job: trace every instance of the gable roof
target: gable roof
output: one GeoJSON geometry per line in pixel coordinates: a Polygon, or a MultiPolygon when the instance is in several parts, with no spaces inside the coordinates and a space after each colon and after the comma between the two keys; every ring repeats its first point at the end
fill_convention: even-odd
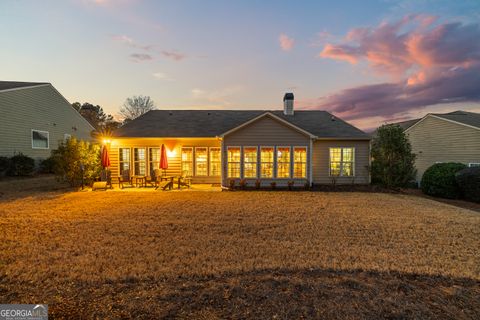
{"type": "Polygon", "coordinates": [[[448,120],[457,122],[466,125],[475,127],[480,129],[480,113],[476,113],[463,111],[459,110],[460,111],[449,112],[451,113],[439,114],[432,114],[432,115],[448,120]]]}
{"type": "Polygon", "coordinates": [[[117,137],[217,137],[265,113],[269,113],[301,129],[314,136],[321,138],[339,138],[370,139],[370,136],[362,131],[325,111],[295,111],[294,115],[284,115],[283,111],[279,110],[272,111],[260,110],[166,110],[152,110],[116,130],[114,134],[117,137]]]}
{"type": "Polygon", "coordinates": [[[50,84],[51,83],[43,82],[27,82],[9,81],[0,81],[0,91],[16,89],[28,87],[32,87],[37,86],[50,84]]]}

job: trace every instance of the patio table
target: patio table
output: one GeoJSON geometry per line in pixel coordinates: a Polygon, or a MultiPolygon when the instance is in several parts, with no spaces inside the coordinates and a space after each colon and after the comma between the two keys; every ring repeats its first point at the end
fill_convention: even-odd
{"type": "Polygon", "coordinates": [[[139,183],[141,187],[145,187],[146,185],[146,177],[144,176],[135,175],[133,176],[132,177],[132,182],[135,183],[136,187],[139,187],[139,183]]]}

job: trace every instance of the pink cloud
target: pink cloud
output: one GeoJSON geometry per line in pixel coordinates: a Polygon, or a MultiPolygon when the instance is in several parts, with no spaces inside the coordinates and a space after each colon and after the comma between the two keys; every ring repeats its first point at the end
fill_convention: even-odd
{"type": "Polygon", "coordinates": [[[283,33],[279,35],[279,42],[280,46],[283,51],[289,51],[294,48],[295,41],[294,39],[290,37],[283,33]]]}
{"type": "Polygon", "coordinates": [[[161,52],[164,57],[165,55],[165,57],[176,61],[180,61],[186,58],[186,55],[175,51],[165,51],[165,50],[161,52]]]}
{"type": "Polygon", "coordinates": [[[154,60],[152,56],[148,54],[138,53],[132,53],[134,54],[130,54],[130,58],[135,62],[141,62],[154,60]]]}
{"type": "Polygon", "coordinates": [[[410,15],[395,23],[385,22],[374,28],[359,28],[351,30],[344,39],[344,43],[334,44],[326,44],[318,57],[345,61],[354,64],[362,60],[366,61],[374,71],[396,76],[397,82],[362,86],[346,89],[329,96],[319,98],[305,107],[309,109],[322,109],[329,110],[349,120],[356,120],[368,117],[378,117],[391,118],[413,109],[439,104],[462,101],[480,101],[480,40],[480,26],[476,24],[446,23],[435,25],[436,17],[424,15],[410,15]]]}

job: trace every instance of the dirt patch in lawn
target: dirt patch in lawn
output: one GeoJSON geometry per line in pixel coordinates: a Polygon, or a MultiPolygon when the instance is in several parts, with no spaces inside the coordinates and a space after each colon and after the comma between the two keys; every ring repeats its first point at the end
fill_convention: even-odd
{"type": "Polygon", "coordinates": [[[61,193],[55,197],[11,199],[0,201],[0,295],[5,303],[47,303],[55,318],[87,317],[110,318],[125,317],[146,318],[273,318],[288,319],[301,317],[340,318],[478,318],[480,311],[480,214],[423,198],[395,194],[296,192],[176,192],[113,192],[61,193]]]}

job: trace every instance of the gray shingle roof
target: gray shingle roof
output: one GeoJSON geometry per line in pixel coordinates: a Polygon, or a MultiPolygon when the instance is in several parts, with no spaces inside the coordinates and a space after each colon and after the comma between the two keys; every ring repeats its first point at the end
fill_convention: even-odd
{"type": "Polygon", "coordinates": [[[433,114],[433,115],[449,120],[455,121],[461,123],[479,128],[480,128],[480,113],[476,113],[463,111],[458,110],[460,111],[449,112],[451,113],[439,114],[433,114]]]}
{"type": "Polygon", "coordinates": [[[218,136],[236,127],[267,112],[269,112],[314,135],[323,138],[349,138],[368,139],[371,137],[359,129],[349,124],[325,111],[295,111],[294,116],[285,116],[282,111],[253,110],[249,111],[231,110],[174,110],[170,111],[162,110],[153,110],[119,128],[114,135],[118,137],[213,137],[218,136]]]}
{"type": "Polygon", "coordinates": [[[28,87],[42,85],[48,84],[50,83],[42,82],[27,82],[7,81],[0,81],[0,91],[4,90],[20,88],[24,87],[28,87]]]}

